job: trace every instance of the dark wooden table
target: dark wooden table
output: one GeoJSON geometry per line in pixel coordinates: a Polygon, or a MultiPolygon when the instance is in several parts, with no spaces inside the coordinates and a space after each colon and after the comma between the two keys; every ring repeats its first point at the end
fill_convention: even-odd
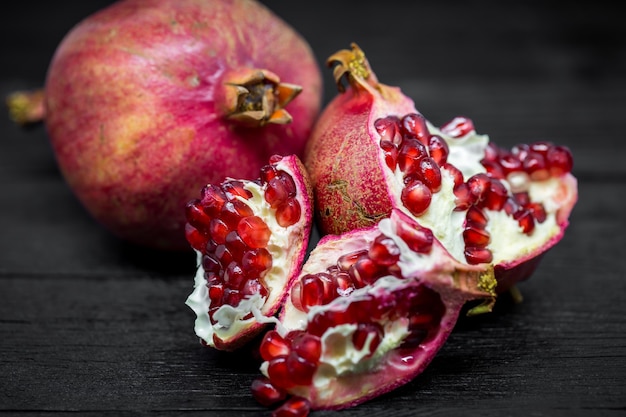
{"type": "MultiPolygon", "coordinates": [[[[312,416],[458,416],[613,416],[626,415],[626,25],[616,7],[602,1],[574,2],[424,1],[265,2],[307,37],[322,65],[328,55],[355,41],[365,50],[381,81],[399,86],[436,125],[462,113],[472,118],[478,130],[504,146],[545,138],[571,147],[581,193],[564,240],[547,255],[534,277],[518,286],[525,298],[520,305],[503,296],[492,314],[462,320],[425,373],[402,388],[353,409],[340,412],[318,411],[312,416]]],[[[86,214],[61,178],[42,126],[24,131],[0,114],[0,415],[164,415],[241,416],[266,415],[267,410],[254,402],[248,389],[259,364],[244,352],[227,354],[200,347],[193,331],[194,313],[183,304],[193,285],[194,261],[192,254],[157,253],[115,240],[86,214]]],[[[2,2],[0,94],[41,86],[53,50],[73,24],[110,1],[2,2]]],[[[335,94],[330,72],[325,69],[326,101],[335,94]]]]}

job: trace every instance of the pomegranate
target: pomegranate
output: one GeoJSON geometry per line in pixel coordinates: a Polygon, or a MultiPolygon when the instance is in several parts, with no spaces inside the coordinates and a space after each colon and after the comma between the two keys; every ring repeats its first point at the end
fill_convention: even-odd
{"type": "Polygon", "coordinates": [[[322,81],[318,65],[306,40],[290,26],[267,8],[254,0],[127,0],[117,2],[86,18],[69,32],[58,47],[50,64],[43,94],[16,93],[10,100],[14,117],[24,123],[43,117],[60,168],[69,185],[89,212],[108,229],[122,238],[143,245],[164,249],[187,249],[183,231],[185,220],[181,209],[205,182],[218,183],[228,177],[253,179],[272,154],[301,156],[321,105],[322,81]]]}
{"type": "Polygon", "coordinates": [[[395,87],[379,83],[362,50],[354,43],[351,50],[341,50],[329,58],[328,65],[334,67],[334,75],[340,92],[322,112],[306,149],[304,161],[314,187],[316,216],[323,233],[337,234],[356,228],[369,226],[388,216],[394,206],[432,230],[435,236],[458,261],[471,264],[493,263],[499,284],[498,291],[509,289],[515,282],[528,278],[545,252],[562,238],[577,197],[577,182],[572,174],[573,158],[567,147],[548,142],[537,142],[504,149],[489,141],[488,136],[477,134],[471,119],[459,116],[437,129],[415,107],[414,102],[395,87]]]}
{"type": "Polygon", "coordinates": [[[261,168],[259,178],[255,180],[227,179],[220,184],[208,184],[202,189],[200,197],[189,201],[186,207],[186,239],[197,254],[198,262],[194,288],[186,303],[196,314],[195,331],[204,344],[222,350],[233,350],[243,345],[262,330],[282,304],[290,284],[300,271],[307,248],[312,222],[312,194],[305,169],[297,156],[275,156],[271,157],[268,164],[261,168]]]}
{"type": "MultiPolygon", "coordinates": [[[[292,287],[276,328],[268,331],[262,339],[260,346],[262,376],[253,383],[252,393],[265,406],[288,399],[300,404],[306,401],[311,409],[342,408],[353,406],[408,382],[425,368],[443,344],[455,325],[461,307],[471,300],[485,300],[473,308],[480,310],[494,302],[496,284],[492,267],[486,264],[471,265],[456,261],[437,240],[430,229],[423,227],[399,210],[393,210],[390,217],[383,219],[375,226],[354,230],[341,235],[326,235],[310,254],[299,276],[292,287]]],[[[292,408],[292,403],[288,402],[280,407],[292,408]]]]}

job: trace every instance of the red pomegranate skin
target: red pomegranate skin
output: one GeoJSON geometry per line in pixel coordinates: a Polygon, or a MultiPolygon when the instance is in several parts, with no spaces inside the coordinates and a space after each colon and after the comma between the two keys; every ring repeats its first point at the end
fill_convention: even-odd
{"type": "Polygon", "coordinates": [[[204,184],[221,182],[225,177],[254,179],[271,154],[301,155],[321,105],[321,75],[309,45],[293,28],[259,3],[245,0],[128,0],[118,2],[90,16],[75,26],[61,42],[50,64],[45,85],[47,130],[61,171],[74,193],[95,218],[117,236],[141,245],[170,250],[189,250],[184,235],[184,206],[204,184]],[[302,92],[285,108],[294,120],[286,125],[266,124],[260,127],[245,127],[225,118],[223,86],[239,73],[254,69],[270,70],[286,83],[302,86],[302,92]]]}

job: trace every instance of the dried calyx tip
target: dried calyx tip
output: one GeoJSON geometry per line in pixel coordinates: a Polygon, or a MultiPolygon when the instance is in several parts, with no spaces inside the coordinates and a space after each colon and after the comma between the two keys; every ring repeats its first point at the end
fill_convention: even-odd
{"type": "Polygon", "coordinates": [[[369,82],[372,85],[377,85],[377,80],[364,53],[356,43],[351,43],[351,50],[345,49],[341,50],[328,57],[327,64],[330,68],[334,66],[333,74],[337,87],[340,92],[345,92],[345,87],[343,83],[344,76],[350,85],[365,83],[369,82]]]}

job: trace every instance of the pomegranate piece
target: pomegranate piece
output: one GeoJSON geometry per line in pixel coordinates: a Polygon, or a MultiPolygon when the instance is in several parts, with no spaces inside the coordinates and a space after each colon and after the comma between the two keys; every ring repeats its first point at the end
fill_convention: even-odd
{"type": "Polygon", "coordinates": [[[299,272],[305,255],[312,222],[311,202],[312,196],[306,171],[297,156],[274,157],[261,171],[257,181],[228,179],[218,185],[207,185],[202,189],[201,198],[191,201],[186,208],[187,219],[186,236],[189,243],[197,253],[199,262],[193,293],[186,300],[196,314],[195,331],[205,345],[224,350],[232,350],[240,347],[261,331],[272,319],[286,296],[291,282],[299,272]],[[281,206],[289,201],[292,208],[297,205],[298,209],[287,216],[281,206]]]}
{"type": "Polygon", "coordinates": [[[499,291],[504,291],[516,282],[527,278],[534,268],[529,267],[562,238],[572,209],[577,199],[577,181],[572,174],[573,160],[570,150],[565,146],[546,141],[519,144],[509,149],[502,148],[477,131],[472,119],[464,116],[456,117],[439,127],[432,124],[415,107],[415,103],[397,88],[379,82],[362,50],[354,43],[351,50],[340,50],[328,59],[341,93],[329,102],[317,122],[304,158],[316,194],[315,209],[322,234],[338,234],[373,225],[397,207],[432,231],[457,261],[473,264],[486,262],[492,264],[500,281],[499,291]],[[339,155],[336,146],[338,137],[342,138],[339,155]]]}
{"type": "Polygon", "coordinates": [[[424,369],[447,338],[462,306],[469,300],[481,299],[493,302],[495,283],[493,270],[486,265],[471,266],[454,260],[446,250],[431,234],[429,245],[424,245],[426,231],[405,213],[396,210],[376,226],[352,231],[339,236],[324,236],[310,254],[279,316],[277,327],[264,335],[260,344],[262,376],[254,383],[255,387],[271,386],[287,392],[288,399],[280,409],[294,410],[293,404],[304,401],[313,409],[350,407],[381,394],[409,381],[424,369]],[[348,293],[339,291],[338,276],[362,265],[376,266],[371,269],[363,267],[355,289],[348,293]]]}

